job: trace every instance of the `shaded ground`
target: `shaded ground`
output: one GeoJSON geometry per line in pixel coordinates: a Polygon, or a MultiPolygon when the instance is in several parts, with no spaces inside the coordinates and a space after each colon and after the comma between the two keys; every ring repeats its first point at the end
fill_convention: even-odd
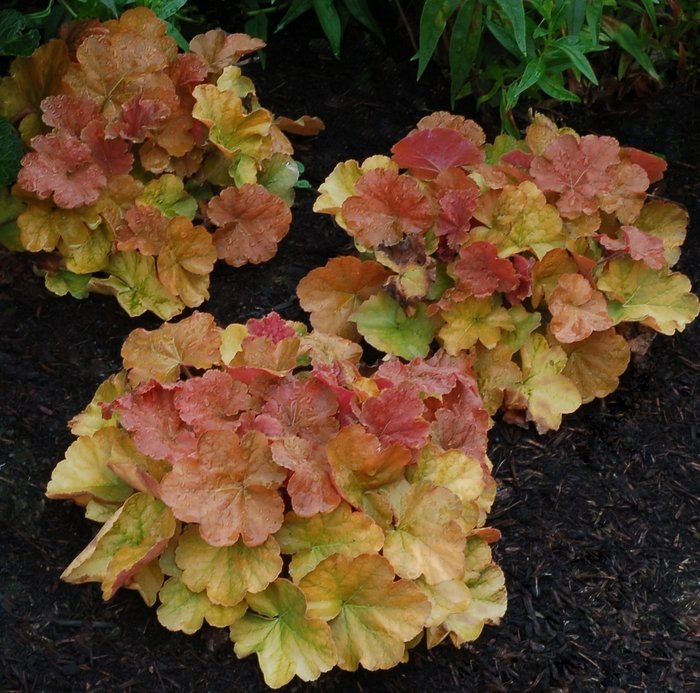
{"type": "MultiPolygon", "coordinates": [[[[566,417],[560,431],[545,436],[498,423],[490,434],[490,454],[500,486],[490,522],[504,533],[494,552],[507,577],[509,611],[499,627],[487,627],[479,641],[458,651],[446,643],[429,652],[419,645],[407,664],[386,672],[330,672],[314,683],[292,682],[284,691],[367,691],[455,693],[552,691],[681,693],[700,689],[700,457],[697,452],[700,423],[700,322],[673,338],[658,336],[645,360],[632,365],[617,392],[566,417]]],[[[113,299],[95,296],[81,302],[48,294],[23,259],[0,254],[0,692],[53,693],[58,691],[244,693],[266,690],[255,659],[237,660],[224,632],[207,627],[193,636],[167,632],[135,593],[124,591],[105,604],[98,585],[68,586],[58,580],[63,569],[90,540],[95,529],[72,504],[42,498],[51,470],[73,440],[65,423],[88,403],[100,381],[120,368],[119,350],[126,335],[137,326],[156,328],[156,318],[127,319],[113,299]]],[[[263,105],[293,118],[306,113],[321,116],[328,128],[316,140],[298,142],[297,157],[307,166],[307,178],[317,187],[338,161],[386,152],[426,112],[449,107],[436,72],[418,85],[408,51],[383,49],[357,31],[349,32],[342,62],[333,61],[315,23],[301,24],[278,38],[269,51],[267,71],[250,66],[263,105]]],[[[692,223],[679,268],[700,288],[700,96],[674,86],[658,93],[654,102],[565,107],[550,115],[584,133],[614,135],[621,143],[666,155],[670,167],[658,194],[686,206],[692,223]]],[[[300,193],[294,225],[276,258],[266,266],[216,270],[209,309],[221,325],[278,310],[285,318],[302,319],[294,293],[299,278],[344,248],[348,237],[334,229],[330,218],[311,214],[314,193],[300,193]]]]}

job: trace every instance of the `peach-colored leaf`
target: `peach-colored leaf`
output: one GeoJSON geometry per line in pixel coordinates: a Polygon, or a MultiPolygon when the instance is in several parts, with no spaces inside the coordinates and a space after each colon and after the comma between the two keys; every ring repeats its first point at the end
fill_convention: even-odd
{"type": "Polygon", "coordinates": [[[344,201],[341,209],[350,234],[364,247],[376,247],[383,244],[392,245],[401,240],[405,235],[421,233],[430,228],[435,221],[431,201],[422,191],[417,181],[409,176],[399,174],[392,169],[371,169],[362,176],[355,185],[355,194],[344,201]]]}
{"type": "Polygon", "coordinates": [[[484,298],[490,296],[497,291],[505,293],[514,291],[520,284],[519,278],[513,265],[507,258],[499,258],[497,246],[485,241],[477,241],[460,249],[460,255],[454,266],[453,272],[459,280],[456,288],[464,290],[479,298],[484,298]]]}
{"type": "Polygon", "coordinates": [[[624,238],[613,239],[606,235],[602,235],[597,239],[606,249],[614,252],[621,251],[628,252],[634,260],[641,260],[653,269],[659,269],[667,263],[664,254],[664,244],[661,238],[641,231],[636,226],[621,226],[624,238]]]}
{"type": "Polygon", "coordinates": [[[209,218],[218,228],[214,235],[214,242],[220,259],[224,259],[230,265],[238,267],[247,263],[258,264],[272,258],[277,251],[277,244],[287,234],[291,221],[291,213],[287,205],[277,196],[270,193],[260,184],[246,184],[239,189],[232,187],[226,188],[217,196],[211,199],[206,210],[209,218]]]}
{"type": "Polygon", "coordinates": [[[286,487],[291,499],[293,511],[300,517],[309,517],[334,510],[342,500],[332,481],[331,468],[327,459],[324,445],[305,439],[294,436],[286,436],[281,440],[274,441],[271,446],[273,459],[276,463],[292,472],[286,487]]]}
{"type": "Polygon", "coordinates": [[[592,287],[589,281],[579,274],[565,274],[560,277],[558,285],[550,296],[548,307],[552,315],[550,329],[559,342],[566,343],[581,341],[595,332],[606,330],[614,325],[614,320],[608,315],[607,303],[603,294],[592,287]]]}
{"type": "Polygon", "coordinates": [[[262,40],[240,33],[228,34],[219,28],[194,37],[190,43],[190,50],[205,62],[210,72],[219,73],[227,66],[235,64],[242,56],[263,48],[265,44],[262,40]]]}
{"type": "Polygon", "coordinates": [[[454,114],[444,111],[438,111],[422,118],[417,124],[417,130],[443,128],[453,129],[472,141],[479,147],[484,144],[486,140],[486,136],[482,128],[476,122],[461,115],[454,114]]]}
{"type": "Polygon", "coordinates": [[[240,440],[236,434],[225,430],[204,432],[199,438],[196,455],[181,459],[161,483],[161,496],[173,510],[176,517],[184,522],[199,522],[202,539],[213,546],[226,546],[234,544],[240,536],[247,546],[256,546],[265,542],[269,535],[277,531],[283,522],[284,504],[278,489],[287,476],[285,470],[274,463],[266,437],[252,430],[240,440]]]}
{"type": "Polygon", "coordinates": [[[633,147],[625,148],[625,150],[631,162],[643,168],[646,173],[650,183],[655,183],[662,179],[663,175],[667,168],[667,164],[665,160],[658,156],[640,150],[633,147]]]}

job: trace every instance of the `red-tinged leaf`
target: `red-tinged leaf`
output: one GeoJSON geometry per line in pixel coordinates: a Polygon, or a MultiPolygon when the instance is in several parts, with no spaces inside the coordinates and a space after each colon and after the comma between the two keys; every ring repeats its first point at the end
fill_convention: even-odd
{"type": "Polygon", "coordinates": [[[79,138],[83,129],[90,123],[100,117],[98,105],[91,97],[73,98],[64,94],[49,96],[41,102],[42,120],[49,126],[79,138]]]}
{"type": "Polygon", "coordinates": [[[247,263],[258,264],[272,258],[276,254],[278,242],[287,234],[291,221],[291,213],[288,206],[276,195],[270,193],[260,184],[245,184],[240,189],[233,187],[226,188],[209,202],[206,212],[209,218],[218,228],[214,235],[214,242],[220,259],[224,259],[230,265],[238,267],[247,263]]]}
{"type": "Polygon", "coordinates": [[[267,439],[262,433],[248,432],[240,441],[236,434],[225,430],[204,432],[199,439],[196,455],[180,460],[161,482],[161,496],[173,510],[177,518],[184,522],[199,522],[201,537],[212,546],[226,546],[234,544],[240,536],[247,546],[256,546],[265,542],[268,536],[279,529],[284,519],[284,503],[277,490],[286,478],[286,471],[273,462],[267,439]]]}
{"type": "Polygon", "coordinates": [[[193,427],[198,436],[208,430],[219,430],[234,427],[237,414],[248,409],[251,399],[244,384],[235,380],[227,373],[213,369],[208,371],[201,377],[189,378],[174,394],[174,402],[183,421],[193,427]]]}
{"type": "Polygon", "coordinates": [[[121,425],[132,433],[137,447],[140,452],[156,459],[165,459],[172,463],[183,457],[194,453],[196,449],[196,435],[183,421],[175,404],[174,395],[179,385],[166,388],[156,381],[150,383],[141,385],[131,392],[121,396],[109,406],[109,411],[118,411],[121,425]]]}
{"type": "Polygon", "coordinates": [[[167,230],[170,219],[154,206],[136,204],[126,212],[125,218],[126,224],[117,229],[116,237],[117,249],[121,251],[137,250],[145,255],[158,255],[168,238],[167,230]]]}
{"type": "Polygon", "coordinates": [[[326,455],[325,446],[315,442],[293,436],[287,436],[281,440],[273,442],[271,446],[273,461],[282,467],[291,470],[292,474],[287,483],[286,489],[290,496],[294,512],[301,517],[311,517],[318,514],[331,512],[340,504],[341,497],[332,481],[331,467],[326,455]]]}
{"type": "Polygon", "coordinates": [[[506,153],[501,156],[501,161],[512,166],[529,170],[535,155],[516,148],[506,153]]]}
{"type": "Polygon", "coordinates": [[[368,431],[377,437],[385,448],[397,443],[413,449],[419,449],[424,445],[429,434],[430,426],[422,417],[425,408],[417,388],[408,382],[404,382],[396,389],[385,390],[377,397],[370,399],[364,403],[359,419],[365,426],[368,431]]]}
{"type": "Polygon", "coordinates": [[[600,243],[608,250],[614,252],[628,252],[634,260],[643,260],[650,268],[659,269],[667,263],[664,254],[664,245],[662,239],[644,232],[633,226],[621,226],[625,238],[614,238],[604,235],[597,237],[600,243]]]}
{"type": "Polygon", "coordinates": [[[208,68],[206,64],[198,54],[192,52],[178,54],[177,59],[171,64],[169,73],[172,81],[181,98],[186,95],[191,96],[194,87],[205,82],[208,72],[208,68]]]}
{"type": "Polygon", "coordinates": [[[614,326],[614,322],[608,313],[607,303],[602,293],[594,289],[586,279],[579,274],[565,274],[560,277],[558,285],[550,296],[548,307],[552,315],[550,326],[551,331],[559,342],[568,343],[580,341],[588,337],[594,332],[604,331],[614,326]]]}
{"type": "Polygon", "coordinates": [[[438,111],[422,118],[417,124],[417,129],[420,130],[442,128],[446,128],[455,130],[478,146],[483,145],[486,140],[486,136],[482,128],[475,121],[468,119],[461,115],[452,114],[445,111],[438,111]]]}
{"type": "Polygon", "coordinates": [[[365,431],[363,426],[356,424],[343,428],[337,436],[327,444],[327,457],[333,471],[334,483],[345,500],[358,509],[363,509],[363,496],[365,491],[376,490],[387,484],[402,478],[404,469],[411,459],[410,451],[402,445],[396,444],[383,450],[377,437],[365,431]]]}
{"type": "Polygon", "coordinates": [[[460,258],[454,265],[454,273],[459,280],[456,289],[467,291],[479,298],[490,296],[497,291],[504,293],[514,291],[520,283],[518,275],[512,263],[506,258],[499,258],[497,246],[485,241],[477,241],[460,249],[460,258]]]}
{"type": "Polygon", "coordinates": [[[201,58],[208,67],[210,72],[219,73],[226,67],[237,63],[240,57],[263,48],[265,44],[262,40],[240,33],[228,34],[220,29],[216,29],[194,37],[190,43],[190,50],[201,58]]]}
{"type": "Polygon", "coordinates": [[[395,359],[383,362],[378,368],[374,379],[385,378],[396,388],[404,383],[411,383],[422,395],[439,396],[449,393],[455,387],[460,370],[457,366],[441,365],[432,358],[427,361],[419,357],[407,364],[395,359]]]}
{"type": "Polygon", "coordinates": [[[556,205],[563,217],[574,218],[580,213],[591,214],[600,207],[600,198],[612,190],[615,185],[616,176],[612,167],[620,162],[620,144],[613,137],[584,136],[579,143],[573,135],[564,134],[557,137],[547,146],[544,156],[535,156],[530,171],[540,189],[546,192],[556,192],[561,193],[556,205]]]}
{"type": "Polygon", "coordinates": [[[417,178],[425,180],[432,180],[442,171],[453,167],[474,166],[484,161],[484,156],[473,141],[464,137],[456,130],[445,128],[419,130],[409,135],[397,143],[392,147],[393,159],[400,167],[409,169],[417,178]]]}
{"type": "Polygon", "coordinates": [[[629,160],[624,159],[612,169],[615,175],[615,183],[612,189],[600,199],[600,209],[609,214],[615,214],[619,221],[624,224],[631,224],[638,218],[647,196],[646,191],[649,186],[649,180],[643,168],[630,162],[629,160]]]}
{"type": "Polygon", "coordinates": [[[92,159],[107,177],[128,174],[133,166],[134,158],[130,152],[128,143],[120,139],[106,139],[104,125],[101,121],[95,120],[82,129],[81,138],[89,147],[92,159]]]}
{"type": "Polygon", "coordinates": [[[506,298],[511,305],[516,305],[532,295],[532,268],[535,262],[535,258],[527,258],[517,254],[510,257],[514,265],[518,279],[518,285],[512,291],[506,292],[506,298]]]}
{"type": "Polygon", "coordinates": [[[650,183],[655,183],[662,179],[663,175],[667,168],[667,164],[665,160],[660,157],[654,155],[632,147],[629,147],[624,150],[630,158],[631,162],[643,168],[647,175],[650,183]]]}
{"type": "Polygon", "coordinates": [[[437,236],[446,236],[448,245],[455,250],[466,241],[470,227],[470,223],[480,194],[478,186],[469,178],[473,185],[466,189],[454,190],[443,190],[438,195],[439,210],[437,226],[435,232],[437,236]]]}
{"type": "Polygon", "coordinates": [[[278,422],[284,435],[296,435],[315,442],[324,443],[337,433],[339,427],[337,419],[338,401],[332,389],[317,379],[300,380],[289,374],[269,389],[265,395],[266,402],[261,413],[271,417],[278,422]]]}
{"type": "Polygon", "coordinates": [[[247,321],[246,326],[250,338],[264,337],[268,339],[275,345],[279,343],[284,339],[297,337],[297,333],[290,323],[282,319],[277,312],[272,312],[260,319],[251,319],[247,321]]]}
{"type": "Polygon", "coordinates": [[[373,169],[362,175],[355,185],[355,194],[344,201],[341,210],[349,231],[358,243],[366,247],[376,247],[380,245],[392,245],[398,242],[406,235],[424,233],[434,224],[434,216],[431,201],[422,191],[417,181],[409,176],[401,175],[390,169],[373,169]]]}
{"type": "Polygon", "coordinates": [[[26,155],[22,161],[23,166],[18,177],[18,183],[23,189],[36,194],[42,201],[52,195],[57,206],[66,209],[70,209],[83,205],[91,205],[97,201],[107,182],[102,170],[92,159],[90,148],[74,136],[60,133],[42,135],[32,138],[32,147],[36,150],[26,155]]]}
{"type": "Polygon", "coordinates": [[[108,138],[120,138],[138,143],[143,142],[146,137],[153,132],[170,113],[170,109],[167,104],[149,99],[143,98],[141,94],[136,94],[123,104],[118,119],[111,122],[107,130],[108,138]]]}

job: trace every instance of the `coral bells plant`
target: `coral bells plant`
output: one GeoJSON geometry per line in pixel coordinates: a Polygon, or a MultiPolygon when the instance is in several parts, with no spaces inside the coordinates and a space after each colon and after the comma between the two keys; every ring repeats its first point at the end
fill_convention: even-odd
{"type": "Polygon", "coordinates": [[[649,185],[660,180],[667,165],[662,159],[633,148],[623,147],[612,137],[581,136],[536,114],[523,141],[502,134],[490,145],[476,122],[442,112],[423,118],[416,129],[392,148],[393,157],[373,156],[360,165],[353,160],[338,165],[322,186],[314,210],[332,215],[354,240],[362,257],[340,257],[311,272],[298,286],[298,295],[316,330],[357,340],[361,337],[379,350],[408,359],[425,357],[439,345],[450,357],[470,356],[486,409],[492,414],[501,409],[514,422],[533,421],[540,432],[559,427],[562,415],[614,390],[630,359],[630,351],[643,349],[650,333],[674,334],[698,315],[698,302],[686,277],[670,269],[678,261],[688,219],[681,207],[648,194],[649,185]]]}
{"type": "Polygon", "coordinates": [[[195,312],[191,317],[154,331],[134,330],[123,345],[124,370],[101,385],[91,404],[70,423],[77,438],[55,469],[46,494],[51,498],[71,498],[86,509],[87,517],[105,523],[88,546],[65,571],[62,578],[73,583],[100,582],[106,600],[121,587],[136,589],[150,606],[159,601],[158,618],[166,628],[193,634],[204,623],[228,628],[238,656],[256,653],[267,683],[278,688],[296,675],[308,681],[337,665],[344,670],[389,668],[403,661],[424,632],[430,648],[449,636],[456,645],[477,638],[485,623],[498,623],[506,608],[503,572],[493,563],[489,545],[501,535],[484,524],[496,492],[485,445],[488,420],[468,358],[439,352],[428,359],[388,360],[370,374],[358,368],[359,346],[340,337],[310,332],[300,323],[286,322],[276,314],[219,329],[210,315],[195,312]]]}
{"type": "MultiPolygon", "coordinates": [[[[30,58],[18,58],[0,85],[0,114],[15,123],[28,150],[11,196],[2,197],[2,207],[14,209],[16,238],[4,238],[7,245],[45,254],[38,264],[45,274],[47,287],[56,293],[85,297],[91,291],[113,294],[132,317],[150,310],[165,320],[208,299],[209,275],[218,257],[234,266],[270,260],[289,227],[298,169],[292,158],[292,147],[269,111],[259,106],[252,82],[241,74],[239,59],[265,45],[245,35],[211,31],[192,40],[189,53],[179,53],[175,40],[166,35],[167,26],[145,7],[127,11],[119,20],[75,22],[63,27],[60,38],[40,47],[30,58]]],[[[298,130],[314,131],[321,123],[308,119],[299,124],[287,121],[298,130]]]]}

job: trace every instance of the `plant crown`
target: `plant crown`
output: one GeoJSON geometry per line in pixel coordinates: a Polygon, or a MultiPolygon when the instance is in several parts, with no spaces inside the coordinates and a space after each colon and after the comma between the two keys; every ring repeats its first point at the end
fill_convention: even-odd
{"type": "MultiPolygon", "coordinates": [[[[252,82],[240,73],[239,58],[263,46],[260,40],[216,30],[193,38],[189,53],[179,53],[175,40],[166,35],[166,25],[146,7],[126,11],[119,20],[82,22],[64,25],[59,38],[39,47],[30,58],[16,58],[10,76],[0,81],[0,115],[15,123],[28,150],[11,195],[1,196],[0,216],[7,222],[9,208],[15,211],[16,224],[4,223],[1,238],[10,248],[45,253],[39,263],[50,291],[83,298],[91,291],[113,294],[132,317],[150,310],[165,320],[208,299],[209,276],[217,257],[234,266],[270,260],[288,230],[299,171],[292,157],[293,149],[270,112],[259,105],[252,82]]],[[[288,123],[297,130],[308,130],[308,120],[288,123]]],[[[312,118],[312,129],[323,126],[312,118]]]]}
{"type": "Polygon", "coordinates": [[[314,210],[332,215],[354,240],[363,257],[338,257],[300,281],[298,295],[315,329],[357,340],[361,336],[376,349],[407,359],[427,357],[436,342],[451,357],[470,357],[486,409],[492,414],[502,408],[514,422],[533,421],[540,432],[558,428],[562,415],[614,390],[630,359],[630,350],[642,350],[650,331],[672,334],[696,318],[699,308],[687,277],[670,269],[679,258],[688,218],[679,206],[647,195],[649,184],[660,180],[667,165],[661,158],[621,145],[613,137],[581,136],[536,114],[523,142],[502,134],[490,145],[477,123],[441,111],[422,119],[415,130],[393,147],[393,157],[373,156],[360,165],[354,160],[339,164],[322,185],[314,210]]]}
{"type": "Polygon", "coordinates": [[[486,450],[487,419],[467,357],[438,352],[429,359],[389,360],[369,375],[356,366],[361,349],[350,340],[308,331],[302,324],[284,321],[276,314],[220,329],[209,314],[197,313],[151,332],[139,328],[128,336],[122,351],[125,369],[102,384],[87,409],[70,422],[77,439],[55,469],[47,489],[48,498],[70,498],[86,509],[86,516],[104,524],[91,543],[61,575],[69,583],[100,582],[106,600],[122,586],[137,590],[150,606],[159,600],[158,619],[167,628],[193,634],[204,622],[229,628],[239,657],[256,652],[267,683],[278,688],[296,675],[309,681],[336,665],[346,670],[390,668],[403,660],[424,631],[430,648],[448,636],[458,645],[477,638],[485,623],[498,623],[506,608],[503,572],[492,561],[489,545],[501,535],[484,524],[496,491],[486,450]]]}

